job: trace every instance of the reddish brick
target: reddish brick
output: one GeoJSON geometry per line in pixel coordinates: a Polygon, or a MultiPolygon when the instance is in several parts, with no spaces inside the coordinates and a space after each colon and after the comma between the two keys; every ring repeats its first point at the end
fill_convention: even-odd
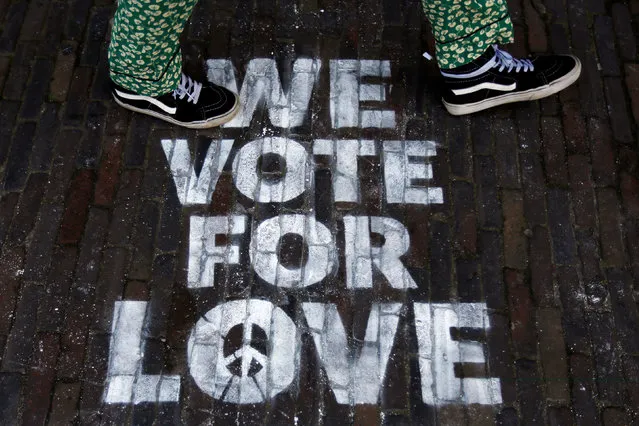
{"type": "Polygon", "coordinates": [[[635,218],[639,218],[639,179],[636,177],[624,172],[622,172],[620,176],[620,187],[623,200],[623,204],[625,209],[625,213],[631,217],[635,218]]]}
{"type": "Polygon", "coordinates": [[[632,107],[633,114],[635,122],[639,122],[639,64],[626,64],[625,66],[626,84],[630,98],[632,107]]]}
{"type": "Polygon", "coordinates": [[[616,191],[612,189],[601,189],[597,191],[599,222],[600,237],[603,259],[608,266],[622,267],[625,262],[625,257],[622,232],[621,228],[622,223],[616,191]]]}
{"type": "Polygon", "coordinates": [[[535,323],[535,313],[527,284],[524,275],[520,272],[509,269],[506,269],[504,273],[504,280],[507,286],[510,311],[511,327],[511,335],[515,349],[519,357],[525,357],[531,359],[536,359],[537,355],[537,335],[535,323]]]}
{"type": "Polygon", "coordinates": [[[82,236],[88,212],[89,205],[92,196],[95,177],[95,173],[91,170],[83,169],[77,173],[71,183],[58,239],[59,243],[64,244],[77,244],[82,236]]]}
{"type": "Polygon", "coordinates": [[[625,410],[617,408],[608,408],[603,410],[603,418],[604,426],[625,426],[631,424],[630,418],[625,410]]]}
{"type": "Polygon", "coordinates": [[[455,182],[452,189],[454,202],[456,229],[456,240],[457,248],[461,251],[463,255],[474,255],[477,251],[477,218],[474,209],[474,200],[473,187],[467,183],[461,182],[455,182]]]}
{"type": "Polygon", "coordinates": [[[504,266],[515,269],[525,270],[528,259],[526,248],[527,244],[524,232],[526,228],[526,224],[524,218],[522,194],[518,191],[503,191],[502,204],[504,219],[504,266]]]}
{"type": "Polygon", "coordinates": [[[95,204],[99,206],[111,206],[119,180],[119,176],[121,157],[123,142],[121,137],[116,136],[111,138],[105,138],[105,144],[107,145],[102,147],[103,151],[97,178],[95,192],[95,204]]]}
{"type": "Polygon", "coordinates": [[[49,419],[49,424],[56,425],[69,424],[73,424],[77,414],[77,407],[80,391],[80,383],[70,383],[58,382],[55,387],[51,407],[52,407],[49,419]]]}

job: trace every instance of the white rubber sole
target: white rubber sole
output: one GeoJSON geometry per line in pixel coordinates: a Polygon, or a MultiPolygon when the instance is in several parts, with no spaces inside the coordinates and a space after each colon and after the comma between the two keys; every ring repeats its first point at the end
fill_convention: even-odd
{"type": "Polygon", "coordinates": [[[573,56],[576,61],[576,65],[574,69],[563,77],[542,88],[537,88],[522,92],[506,94],[470,104],[450,104],[443,100],[444,105],[450,114],[455,115],[465,115],[477,112],[504,104],[525,101],[530,101],[540,99],[554,94],[564,89],[574,83],[580,77],[582,65],[579,59],[573,56]]]}
{"type": "Polygon", "coordinates": [[[151,116],[182,127],[193,129],[203,129],[221,126],[222,125],[232,120],[236,116],[239,111],[239,98],[236,94],[234,108],[224,115],[210,120],[186,123],[174,119],[169,116],[153,111],[139,108],[128,105],[122,102],[117,97],[113,96],[117,104],[126,109],[151,116]]]}

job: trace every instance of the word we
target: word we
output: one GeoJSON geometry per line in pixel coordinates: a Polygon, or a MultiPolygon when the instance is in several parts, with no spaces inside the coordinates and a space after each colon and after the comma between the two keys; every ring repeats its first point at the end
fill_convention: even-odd
{"type": "MultiPolygon", "coordinates": [[[[334,202],[360,202],[360,181],[357,158],[369,156],[381,156],[386,202],[390,204],[443,204],[443,188],[427,186],[433,177],[432,165],[427,161],[436,155],[436,144],[431,141],[383,141],[379,143],[369,140],[314,140],[311,153],[296,140],[278,137],[267,137],[248,142],[236,153],[232,165],[232,169],[235,186],[240,193],[257,203],[282,203],[293,200],[314,187],[314,157],[327,156],[331,158],[334,202]],[[263,175],[260,165],[266,155],[277,156],[285,166],[281,178],[275,179],[263,175]]],[[[229,158],[234,141],[229,139],[214,140],[207,151],[201,171],[198,176],[186,139],[170,140],[162,140],[162,146],[169,164],[180,202],[184,205],[210,204],[219,178],[229,158]]]]}
{"type": "MultiPolygon", "coordinates": [[[[301,126],[306,116],[313,89],[319,78],[322,62],[318,59],[299,58],[293,63],[289,89],[284,92],[276,63],[274,59],[257,58],[249,61],[242,87],[239,92],[233,64],[227,59],[212,59],[207,61],[209,81],[225,87],[240,95],[240,111],[235,118],[224,126],[228,128],[248,127],[257,107],[261,102],[265,102],[269,117],[273,126],[284,128],[301,126]]],[[[390,61],[370,60],[348,60],[338,59],[330,61],[330,115],[333,128],[357,127],[362,128],[394,128],[396,124],[395,111],[379,109],[390,93],[391,87],[388,81],[391,76],[390,61]],[[364,78],[367,82],[361,83],[364,78]]]]}
{"type": "MultiPolygon", "coordinates": [[[[303,329],[295,324],[286,312],[269,301],[251,299],[225,302],[213,308],[194,325],[188,343],[188,363],[191,375],[200,389],[217,400],[237,404],[262,403],[290,389],[299,372],[301,348],[301,333],[310,333],[334,395],[339,404],[375,404],[379,401],[403,306],[397,303],[377,303],[372,305],[361,350],[353,356],[350,352],[346,330],[335,305],[323,303],[303,303],[302,308],[308,327],[303,329]]],[[[417,338],[422,399],[425,404],[436,406],[455,404],[498,404],[502,402],[500,379],[487,377],[457,377],[456,367],[466,364],[486,367],[483,344],[470,338],[464,340],[453,332],[460,329],[487,330],[490,326],[485,303],[445,304],[413,303],[414,325],[417,338]]],[[[180,378],[176,376],[144,375],[142,366],[144,353],[142,334],[147,302],[116,302],[114,313],[108,376],[105,403],[179,402],[180,378]]]]}

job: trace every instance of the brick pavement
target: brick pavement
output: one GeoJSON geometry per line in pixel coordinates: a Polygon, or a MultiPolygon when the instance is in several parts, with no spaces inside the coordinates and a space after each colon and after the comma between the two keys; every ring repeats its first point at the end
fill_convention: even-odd
{"type": "Polygon", "coordinates": [[[186,65],[191,71],[242,90],[245,109],[239,120],[222,129],[193,132],[124,111],[108,97],[106,62],[109,22],[115,7],[110,0],[0,0],[0,418],[3,424],[326,424],[470,424],[639,425],[639,162],[636,125],[639,119],[639,66],[636,42],[639,0],[509,0],[518,40],[511,52],[574,52],[585,65],[579,83],[553,98],[461,118],[448,117],[439,102],[437,71],[420,56],[433,46],[417,0],[263,0],[257,1],[201,0],[184,34],[186,65]]]}

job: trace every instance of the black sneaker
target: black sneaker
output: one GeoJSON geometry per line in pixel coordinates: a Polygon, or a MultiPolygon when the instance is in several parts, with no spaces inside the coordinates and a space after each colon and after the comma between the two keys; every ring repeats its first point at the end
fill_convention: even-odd
{"type": "Polygon", "coordinates": [[[534,56],[526,59],[516,59],[496,46],[492,46],[479,58],[471,63],[457,68],[440,71],[444,77],[446,87],[443,97],[443,102],[447,110],[454,115],[469,114],[499,105],[514,102],[535,100],[549,96],[562,90],[576,81],[581,74],[581,64],[578,58],[571,55],[534,56]]]}
{"type": "Polygon", "coordinates": [[[197,129],[219,126],[232,120],[239,110],[239,100],[237,95],[222,87],[209,83],[199,83],[182,73],[181,81],[178,87],[172,92],[156,97],[140,95],[113,83],[112,91],[115,101],[121,106],[130,110],[150,115],[180,126],[197,129]]]}

